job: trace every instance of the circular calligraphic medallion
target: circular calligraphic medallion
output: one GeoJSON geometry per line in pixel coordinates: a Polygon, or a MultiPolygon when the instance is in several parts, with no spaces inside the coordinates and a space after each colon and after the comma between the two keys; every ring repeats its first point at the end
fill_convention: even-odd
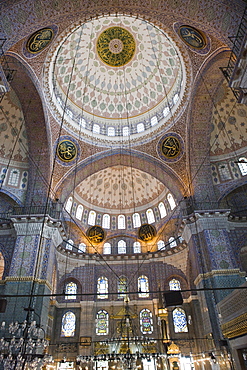
{"type": "Polygon", "coordinates": [[[124,65],[128,63],[133,58],[135,51],[136,47],[134,38],[130,32],[126,29],[118,26],[114,26],[107,29],[102,32],[98,37],[96,46],[97,52],[101,60],[106,64],[113,67],[119,67],[124,65]]]}
{"type": "Polygon", "coordinates": [[[139,228],[138,233],[138,235],[139,239],[140,239],[147,242],[147,241],[151,241],[155,236],[156,235],[156,231],[155,227],[149,224],[144,224],[139,228]]]}
{"type": "Polygon", "coordinates": [[[87,230],[87,233],[86,233],[89,239],[92,243],[99,243],[103,241],[105,237],[105,231],[99,226],[96,225],[91,227],[87,230]]]}
{"type": "Polygon", "coordinates": [[[49,45],[52,40],[54,35],[54,31],[50,28],[45,28],[38,31],[31,35],[27,42],[26,47],[27,51],[31,53],[32,54],[36,54],[40,52],[49,45]]]}
{"type": "Polygon", "coordinates": [[[77,148],[75,144],[72,141],[68,140],[63,140],[59,142],[57,146],[57,155],[61,161],[62,160],[64,162],[69,162],[73,160],[76,157],[77,153],[77,148]]]}
{"type": "Polygon", "coordinates": [[[173,159],[177,157],[180,154],[181,148],[180,142],[177,137],[173,136],[167,136],[163,141],[161,144],[161,151],[164,156],[169,159],[173,159]]]}
{"type": "Polygon", "coordinates": [[[206,45],[206,39],[202,32],[193,27],[185,25],[181,25],[179,29],[179,35],[184,42],[191,47],[195,49],[203,49],[206,45]]]}

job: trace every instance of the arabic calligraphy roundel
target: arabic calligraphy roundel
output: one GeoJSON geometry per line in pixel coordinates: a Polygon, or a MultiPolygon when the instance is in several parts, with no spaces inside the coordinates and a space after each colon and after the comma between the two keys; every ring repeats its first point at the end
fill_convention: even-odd
{"type": "Polygon", "coordinates": [[[103,241],[105,237],[105,233],[103,229],[99,226],[96,225],[91,227],[87,230],[87,233],[86,233],[88,237],[91,242],[96,244],[101,242],[103,241]]]}
{"type": "Polygon", "coordinates": [[[57,146],[57,154],[58,158],[64,162],[70,162],[76,157],[77,153],[77,148],[75,144],[72,141],[68,140],[63,140],[59,142],[57,146]]]}
{"type": "Polygon", "coordinates": [[[46,47],[49,45],[52,40],[54,35],[54,31],[50,28],[45,28],[36,32],[30,36],[28,40],[26,45],[27,51],[31,53],[32,54],[36,54],[40,52],[46,47]]]}
{"type": "Polygon", "coordinates": [[[184,147],[182,139],[178,134],[174,133],[168,133],[162,137],[158,144],[158,153],[161,158],[164,159],[169,162],[173,162],[178,161],[181,157],[183,153],[184,149],[184,147]]]}
{"type": "Polygon", "coordinates": [[[117,26],[111,27],[102,32],[99,36],[97,42],[97,51],[100,58],[104,63],[110,66],[114,67],[118,67],[122,66],[126,64],[131,60],[134,55],[136,46],[135,47],[135,42],[134,38],[130,32],[127,29],[117,26]]]}

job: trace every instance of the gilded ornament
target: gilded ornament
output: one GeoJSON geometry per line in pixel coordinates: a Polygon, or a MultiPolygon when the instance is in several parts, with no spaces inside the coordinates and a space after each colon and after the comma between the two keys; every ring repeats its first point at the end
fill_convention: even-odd
{"type": "Polygon", "coordinates": [[[139,239],[140,239],[146,242],[149,241],[150,241],[154,238],[156,234],[156,230],[155,227],[149,224],[144,224],[139,228],[138,235],[139,239]]]}
{"type": "Polygon", "coordinates": [[[96,225],[91,227],[87,230],[87,236],[90,241],[97,244],[103,241],[105,237],[105,233],[103,229],[99,226],[96,225]]]}
{"type": "Polygon", "coordinates": [[[31,35],[27,42],[26,47],[29,53],[36,54],[40,52],[46,47],[49,45],[53,38],[54,34],[53,30],[50,28],[45,28],[38,31],[31,35]]]}
{"type": "Polygon", "coordinates": [[[96,46],[97,52],[101,60],[106,64],[112,67],[119,67],[124,65],[128,63],[133,58],[135,51],[136,47],[134,38],[130,32],[126,29],[118,26],[114,26],[109,28],[105,30],[99,35],[96,46]]]}
{"type": "Polygon", "coordinates": [[[174,136],[167,136],[163,141],[161,144],[161,151],[164,156],[169,159],[174,158],[175,158],[179,155],[181,151],[181,147],[180,142],[178,138],[174,136]]]}
{"type": "Polygon", "coordinates": [[[65,162],[69,162],[71,161],[76,157],[77,153],[77,148],[75,144],[72,141],[68,140],[63,140],[57,144],[57,155],[59,159],[65,162]]]}
{"type": "Polygon", "coordinates": [[[206,39],[202,32],[193,27],[184,25],[179,27],[179,34],[181,38],[186,44],[195,49],[203,49],[206,45],[206,39]]]}

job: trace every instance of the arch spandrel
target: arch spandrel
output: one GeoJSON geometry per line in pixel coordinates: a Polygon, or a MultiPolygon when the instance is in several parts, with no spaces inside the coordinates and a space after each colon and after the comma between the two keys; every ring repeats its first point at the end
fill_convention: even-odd
{"type": "Polygon", "coordinates": [[[204,202],[206,207],[207,199],[210,199],[210,204],[207,204],[207,207],[214,206],[215,208],[217,201],[217,191],[214,186],[211,173],[210,156],[210,147],[211,129],[210,125],[212,114],[214,107],[214,99],[213,97],[218,87],[222,82],[224,78],[219,68],[227,64],[229,57],[229,50],[222,50],[212,57],[207,63],[204,69],[198,72],[197,79],[195,83],[194,94],[191,104],[191,111],[192,113],[188,119],[189,124],[188,129],[188,148],[190,164],[190,173],[192,189],[192,194],[194,194],[195,201],[200,207],[204,202]]]}
{"type": "Polygon", "coordinates": [[[183,195],[186,190],[184,185],[174,171],[165,164],[158,160],[156,160],[152,157],[140,152],[134,151],[122,150],[120,154],[118,149],[110,152],[105,152],[104,157],[101,153],[91,158],[90,158],[79,164],[64,177],[61,180],[57,185],[55,191],[56,197],[60,199],[60,201],[64,202],[68,196],[78,184],[79,184],[86,178],[96,172],[96,168],[99,170],[118,165],[123,165],[135,168],[147,173],[156,178],[161,182],[165,184],[167,188],[171,191],[178,200],[182,199],[183,195]]]}
{"type": "Polygon", "coordinates": [[[49,125],[49,121],[45,115],[42,102],[38,88],[39,88],[37,80],[30,70],[12,55],[8,57],[9,63],[15,72],[15,75],[11,85],[17,95],[21,105],[24,117],[27,135],[28,147],[26,149],[29,153],[29,180],[27,192],[28,196],[27,203],[32,199],[39,203],[42,201],[42,195],[47,195],[50,178],[51,168],[51,138],[49,125]]]}

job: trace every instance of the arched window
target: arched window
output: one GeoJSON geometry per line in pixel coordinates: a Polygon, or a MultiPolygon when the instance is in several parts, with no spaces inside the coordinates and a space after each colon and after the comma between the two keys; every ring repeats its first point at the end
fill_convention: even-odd
{"type": "Polygon", "coordinates": [[[80,121],[79,121],[81,126],[85,128],[86,126],[86,122],[84,118],[80,117],[80,121]]]}
{"type": "Polygon", "coordinates": [[[100,134],[100,126],[98,124],[94,124],[93,127],[93,133],[100,134]]]}
{"type": "Polygon", "coordinates": [[[165,107],[167,108],[164,108],[163,113],[164,117],[168,116],[168,115],[170,111],[169,107],[165,107]]]}
{"type": "Polygon", "coordinates": [[[104,242],[103,250],[103,254],[111,254],[111,244],[107,242],[105,244],[104,242]]]}
{"type": "Polygon", "coordinates": [[[177,243],[174,237],[170,237],[168,241],[170,247],[173,248],[171,247],[176,247],[177,245],[177,243]]]}
{"type": "Polygon", "coordinates": [[[137,241],[133,243],[133,252],[136,253],[141,253],[141,246],[140,242],[137,241]]]}
{"type": "Polygon", "coordinates": [[[68,300],[72,300],[76,299],[77,288],[77,284],[73,282],[70,282],[66,284],[65,289],[65,299],[68,300]]]}
{"type": "Polygon", "coordinates": [[[247,175],[247,158],[243,157],[241,157],[240,159],[239,157],[238,164],[241,174],[244,175],[242,176],[247,175]]]}
{"type": "Polygon", "coordinates": [[[186,316],[185,311],[181,308],[175,308],[172,312],[173,317],[173,321],[174,329],[175,333],[184,332],[188,332],[188,329],[186,316]]]}
{"type": "Polygon", "coordinates": [[[152,315],[151,311],[147,309],[144,309],[140,311],[140,329],[143,334],[152,334],[153,330],[153,322],[152,315]]]}
{"type": "Polygon", "coordinates": [[[125,216],[123,215],[119,215],[118,218],[118,229],[124,229],[126,228],[125,223],[125,216]]]}
{"type": "Polygon", "coordinates": [[[107,299],[108,297],[108,279],[105,277],[101,277],[98,279],[97,288],[98,299],[107,299]]]}
{"type": "Polygon", "coordinates": [[[149,297],[149,285],[148,278],[146,276],[142,275],[143,276],[138,277],[138,294],[140,298],[144,298],[149,297]]]}
{"type": "Polygon", "coordinates": [[[154,214],[152,209],[148,209],[146,212],[147,220],[149,224],[154,223],[155,221],[155,219],[154,214]]]}
{"type": "Polygon", "coordinates": [[[225,181],[233,179],[232,178],[232,176],[229,169],[228,164],[224,163],[222,163],[218,165],[218,170],[220,177],[221,181],[225,181]]]}
{"type": "Polygon", "coordinates": [[[102,227],[106,229],[110,229],[110,215],[108,214],[104,214],[103,216],[102,223],[102,227]]]}
{"type": "Polygon", "coordinates": [[[118,281],[118,298],[121,299],[126,297],[126,294],[128,290],[128,286],[127,279],[125,276],[121,276],[118,281]]]}
{"type": "Polygon", "coordinates": [[[128,126],[124,126],[123,129],[123,136],[129,136],[129,127],[128,126]]]}
{"type": "Polygon", "coordinates": [[[180,281],[176,279],[171,279],[169,282],[169,289],[172,290],[181,290],[181,288],[180,281]]]}
{"type": "Polygon", "coordinates": [[[4,258],[1,252],[0,253],[0,277],[1,281],[3,279],[4,267],[5,266],[4,262],[4,258]]]}
{"type": "Polygon", "coordinates": [[[88,220],[88,224],[92,226],[96,225],[95,224],[96,216],[96,212],[92,210],[89,212],[88,220]]]}
{"type": "Polygon", "coordinates": [[[72,239],[68,239],[66,243],[66,250],[72,250],[74,245],[74,241],[72,239]]]}
{"type": "Polygon", "coordinates": [[[163,202],[160,202],[158,206],[161,218],[164,218],[167,214],[167,212],[165,206],[163,202]]]}
{"type": "Polygon", "coordinates": [[[164,249],[165,245],[165,244],[163,240],[159,240],[157,244],[158,251],[159,250],[164,250],[165,248],[164,249]]]}
{"type": "Polygon", "coordinates": [[[178,93],[174,95],[173,99],[173,103],[176,104],[178,102],[179,98],[179,97],[178,93]]]}
{"type": "Polygon", "coordinates": [[[115,136],[115,128],[113,127],[108,127],[108,136],[115,136]]]}
{"type": "Polygon", "coordinates": [[[81,253],[85,253],[86,251],[86,244],[84,243],[80,243],[79,245],[78,252],[81,253]]]}
{"type": "Polygon", "coordinates": [[[133,227],[136,228],[141,226],[141,222],[140,215],[139,213],[134,213],[132,217],[133,221],[133,227]]]}
{"type": "Polygon", "coordinates": [[[75,314],[71,311],[67,311],[62,317],[61,333],[61,337],[74,337],[75,333],[76,322],[76,318],[75,314]]]}
{"type": "Polygon", "coordinates": [[[126,242],[124,240],[120,240],[119,242],[118,240],[118,254],[125,254],[126,252],[126,242]]]}
{"type": "Polygon", "coordinates": [[[75,217],[79,220],[81,221],[82,220],[83,210],[83,206],[82,205],[78,205],[76,212],[76,213],[75,217]]]}
{"type": "Polygon", "coordinates": [[[157,124],[158,122],[157,116],[153,116],[151,119],[151,126],[153,126],[157,124]]]}
{"type": "Polygon", "coordinates": [[[145,129],[145,127],[143,123],[138,123],[137,126],[137,133],[143,132],[145,129]]]}
{"type": "Polygon", "coordinates": [[[167,196],[167,199],[171,209],[172,211],[176,206],[176,204],[174,199],[172,195],[172,194],[169,193],[167,196]]]}
{"type": "Polygon", "coordinates": [[[17,169],[12,169],[10,172],[9,178],[8,181],[8,185],[14,186],[18,186],[19,176],[20,178],[20,171],[17,169]]]}
{"type": "Polygon", "coordinates": [[[65,209],[68,213],[70,212],[72,207],[73,199],[72,197],[69,197],[66,204],[65,209]]]}
{"type": "Polygon", "coordinates": [[[108,335],[109,329],[109,317],[108,313],[104,310],[101,310],[97,312],[96,317],[96,335],[108,335]]]}

